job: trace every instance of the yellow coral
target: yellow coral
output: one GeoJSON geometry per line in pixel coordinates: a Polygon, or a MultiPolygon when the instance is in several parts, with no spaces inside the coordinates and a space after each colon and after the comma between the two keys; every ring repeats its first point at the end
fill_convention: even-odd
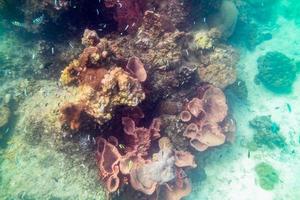
{"type": "Polygon", "coordinates": [[[111,119],[113,109],[117,106],[123,105],[130,106],[137,106],[141,101],[145,99],[145,95],[140,84],[137,79],[133,78],[126,72],[121,68],[117,67],[109,71],[104,77],[102,81],[102,86],[101,90],[88,101],[88,106],[87,113],[95,117],[97,122],[101,124],[106,121],[111,119]]]}
{"type": "Polygon", "coordinates": [[[79,61],[75,59],[76,60],[74,60],[63,70],[61,74],[60,81],[63,85],[68,85],[72,83],[76,80],[76,76],[75,76],[71,74],[73,69],[76,69],[79,65],[79,61]]]}
{"type": "Polygon", "coordinates": [[[213,46],[213,39],[208,36],[210,35],[206,32],[198,32],[195,36],[195,44],[197,49],[211,49],[213,46]]]}
{"type": "Polygon", "coordinates": [[[145,99],[145,94],[142,89],[140,82],[135,78],[131,77],[131,75],[121,68],[117,67],[112,69],[106,73],[101,81],[101,88],[97,89],[97,90],[89,85],[82,85],[78,87],[78,91],[77,96],[75,101],[70,103],[70,105],[79,105],[83,108],[83,112],[87,113],[91,117],[100,125],[110,120],[111,119],[115,108],[119,106],[137,106],[141,101],[145,99]]]}

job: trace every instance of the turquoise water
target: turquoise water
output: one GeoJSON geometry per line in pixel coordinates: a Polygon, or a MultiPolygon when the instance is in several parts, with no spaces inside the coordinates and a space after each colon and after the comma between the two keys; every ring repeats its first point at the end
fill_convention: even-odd
{"type": "Polygon", "coordinates": [[[108,1],[43,1],[25,0],[21,2],[0,0],[0,200],[53,200],[148,199],[171,200],[182,199],[197,200],[300,200],[300,131],[300,82],[299,78],[300,64],[300,2],[296,0],[250,0],[190,1],[174,0],[141,2],[132,0],[108,1]],[[113,166],[119,183],[109,181],[111,175],[106,170],[113,166]],[[104,142],[113,150],[104,152],[104,142]],[[188,157],[180,157],[178,152],[189,153],[188,157]],[[155,127],[155,119],[161,122],[160,126],[155,127]],[[86,27],[96,32],[85,31],[86,27]],[[132,133],[140,137],[134,139],[132,133]],[[122,170],[125,166],[129,173],[122,170]],[[192,123],[194,129],[188,129],[192,123]]]}

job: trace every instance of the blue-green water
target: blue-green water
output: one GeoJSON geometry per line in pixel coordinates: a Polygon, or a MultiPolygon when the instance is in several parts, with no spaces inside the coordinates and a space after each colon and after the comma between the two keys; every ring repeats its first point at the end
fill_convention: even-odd
{"type": "MultiPolygon", "coordinates": [[[[100,125],[93,121],[83,121],[84,127],[78,131],[67,129],[61,119],[61,106],[67,102],[76,102],[83,89],[75,85],[63,86],[60,81],[61,71],[86,48],[80,43],[85,27],[96,30],[100,38],[106,38],[110,41],[109,45],[123,37],[128,37],[120,48],[124,57],[139,56],[144,64],[147,72],[147,81],[141,84],[146,94],[146,99],[138,105],[144,112],[145,117],[139,121],[139,127],[148,127],[155,116],[161,119],[160,135],[170,138],[174,150],[190,151],[195,157],[197,168],[172,166],[184,170],[191,183],[192,191],[181,199],[198,200],[300,200],[300,95],[300,81],[299,77],[300,65],[300,2],[296,0],[252,0],[196,1],[186,2],[179,0],[147,1],[153,12],[173,19],[167,23],[178,23],[176,28],[195,39],[187,39],[187,44],[179,39],[171,39],[176,30],[167,26],[168,32],[155,36],[156,30],[145,31],[144,26],[130,33],[130,27],[124,26],[121,31],[112,14],[115,10],[107,9],[101,1],[70,1],[66,8],[60,5],[63,1],[43,1],[47,6],[28,0],[19,4],[14,1],[0,1],[0,200],[15,200],[19,199],[34,200],[46,200],[139,199],[153,199],[154,195],[144,195],[143,192],[130,189],[131,181],[126,184],[122,183],[116,192],[108,194],[98,169],[96,155],[97,148],[94,142],[99,137],[117,136],[121,145],[117,146],[122,155],[127,136],[115,134],[122,131],[121,117],[129,115],[130,111],[118,107],[111,110],[113,118],[100,125]],[[179,113],[174,114],[165,102],[176,102],[184,105],[175,109],[184,110],[188,101],[195,97],[194,94],[204,81],[224,90],[228,107],[228,119],[234,120],[236,124],[235,130],[227,134],[225,143],[200,152],[195,150],[183,135],[183,128],[187,125],[181,121],[179,113]],[[129,46],[144,40],[143,46],[129,46]],[[186,8],[190,12],[185,15],[182,8],[186,8]],[[200,71],[200,67],[205,71],[204,75],[200,71]],[[156,5],[156,9],[151,8],[152,4],[156,5]],[[181,62],[175,62],[178,56],[181,62]]],[[[108,55],[109,59],[104,61],[107,71],[112,64],[125,69],[126,62],[110,51],[108,55]]],[[[147,160],[155,161],[154,152],[158,152],[158,141],[153,141],[147,160]]],[[[174,186],[174,180],[157,184],[156,191],[161,191],[168,185],[174,186]]],[[[178,199],[158,192],[158,200],[172,200],[178,199]]],[[[126,5],[126,0],[113,9],[126,5]]],[[[223,112],[213,105],[218,110],[217,115],[223,112]]],[[[218,124],[221,128],[224,121],[218,124]]]]}

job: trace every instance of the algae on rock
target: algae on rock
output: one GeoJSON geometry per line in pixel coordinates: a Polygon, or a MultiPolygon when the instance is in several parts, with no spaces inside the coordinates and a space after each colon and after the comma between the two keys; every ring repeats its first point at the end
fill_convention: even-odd
{"type": "Polygon", "coordinates": [[[291,91],[294,82],[296,78],[296,67],[292,60],[285,55],[279,52],[275,51],[273,52],[269,52],[266,54],[258,58],[257,62],[258,66],[258,69],[259,73],[258,73],[256,78],[262,82],[266,88],[274,92],[281,93],[287,93],[291,91]]]}
{"type": "Polygon", "coordinates": [[[258,164],[255,167],[255,171],[258,177],[258,179],[260,187],[264,189],[265,190],[270,190],[274,189],[275,185],[279,183],[279,176],[277,172],[270,164],[263,162],[258,164]]]}
{"type": "Polygon", "coordinates": [[[259,147],[265,146],[271,149],[278,148],[284,148],[288,145],[287,144],[284,137],[279,133],[280,129],[279,125],[272,121],[270,116],[257,116],[249,122],[251,128],[257,129],[253,137],[253,142],[257,145],[255,146],[259,147]]]}

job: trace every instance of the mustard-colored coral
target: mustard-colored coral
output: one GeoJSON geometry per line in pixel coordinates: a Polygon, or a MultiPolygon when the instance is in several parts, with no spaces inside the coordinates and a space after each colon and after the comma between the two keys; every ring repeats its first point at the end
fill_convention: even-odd
{"type": "Polygon", "coordinates": [[[76,60],[74,60],[63,70],[61,74],[60,81],[63,85],[68,85],[74,82],[75,80],[76,82],[77,76],[73,74],[72,75],[72,71],[75,71],[76,68],[79,67],[79,61],[75,59],[76,60]]]}
{"type": "Polygon", "coordinates": [[[101,87],[99,90],[95,90],[94,88],[89,85],[81,85],[78,89],[77,96],[74,102],[68,102],[71,106],[77,105],[82,107],[84,112],[100,125],[110,120],[112,117],[114,111],[117,106],[137,106],[141,101],[145,99],[145,94],[139,81],[121,68],[117,67],[110,70],[106,73],[101,81],[101,87]]]}
{"type": "Polygon", "coordinates": [[[221,33],[216,29],[214,28],[208,31],[201,31],[196,33],[194,37],[194,44],[197,50],[207,50],[213,48],[213,47],[217,41],[221,36],[221,33]]]}
{"type": "Polygon", "coordinates": [[[213,39],[209,37],[207,33],[205,32],[198,32],[195,36],[195,44],[197,49],[211,49],[213,46],[213,39]]]}
{"type": "Polygon", "coordinates": [[[101,124],[106,121],[111,119],[113,109],[117,106],[125,105],[128,106],[137,106],[141,101],[145,99],[145,95],[140,84],[137,79],[133,78],[126,72],[121,68],[118,67],[111,70],[106,74],[101,82],[102,86],[101,90],[88,101],[87,112],[89,114],[96,118],[96,121],[101,124]]]}

